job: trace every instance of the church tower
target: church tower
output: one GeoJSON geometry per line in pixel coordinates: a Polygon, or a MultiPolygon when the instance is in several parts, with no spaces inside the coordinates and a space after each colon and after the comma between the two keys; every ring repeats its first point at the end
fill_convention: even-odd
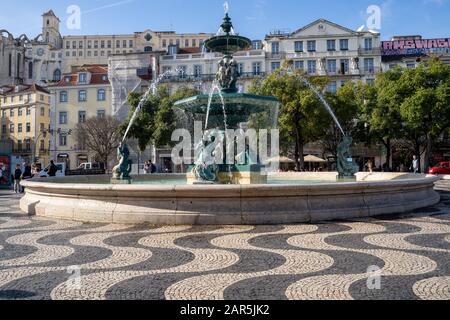
{"type": "Polygon", "coordinates": [[[52,10],[51,10],[43,14],[43,24],[42,35],[44,42],[49,44],[58,49],[62,47],[62,43],[61,36],[59,30],[59,26],[60,20],[56,16],[52,10]]]}

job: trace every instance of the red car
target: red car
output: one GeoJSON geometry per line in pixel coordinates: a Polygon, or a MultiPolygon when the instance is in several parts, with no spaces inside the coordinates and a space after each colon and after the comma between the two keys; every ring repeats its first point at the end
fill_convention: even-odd
{"type": "Polygon", "coordinates": [[[443,162],[439,164],[439,166],[432,168],[431,169],[430,167],[429,174],[433,174],[438,175],[438,174],[443,175],[450,175],[450,162],[443,162]]]}

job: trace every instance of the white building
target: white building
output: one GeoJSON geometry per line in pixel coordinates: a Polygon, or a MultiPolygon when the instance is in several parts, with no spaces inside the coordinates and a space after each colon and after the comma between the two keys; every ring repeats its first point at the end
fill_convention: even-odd
{"type": "Polygon", "coordinates": [[[265,46],[267,70],[271,72],[279,68],[284,60],[292,60],[295,68],[303,70],[307,75],[316,76],[326,76],[330,78],[329,90],[334,91],[348,80],[362,80],[371,83],[375,78],[375,74],[381,71],[380,34],[371,32],[357,32],[323,19],[320,19],[292,33],[274,32],[266,36],[265,46]]]}

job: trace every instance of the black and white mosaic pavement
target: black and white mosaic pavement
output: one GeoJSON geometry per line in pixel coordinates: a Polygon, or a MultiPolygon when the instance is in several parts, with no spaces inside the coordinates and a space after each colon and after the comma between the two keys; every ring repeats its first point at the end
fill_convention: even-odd
{"type": "Polygon", "coordinates": [[[450,299],[450,182],[438,184],[443,199],[439,205],[400,216],[375,218],[310,225],[201,227],[183,226],[168,226],[164,227],[94,224],[29,217],[21,214],[18,206],[19,198],[9,192],[0,192],[0,299],[143,299],[147,300],[176,299],[223,299],[230,300],[301,299],[450,299]]]}

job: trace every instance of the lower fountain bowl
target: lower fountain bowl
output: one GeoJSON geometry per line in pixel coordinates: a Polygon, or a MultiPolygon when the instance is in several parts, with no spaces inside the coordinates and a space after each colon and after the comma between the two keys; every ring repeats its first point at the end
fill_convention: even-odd
{"type": "Polygon", "coordinates": [[[361,173],[357,175],[358,182],[336,183],[336,173],[281,173],[269,177],[270,184],[244,185],[188,185],[186,175],[152,175],[135,177],[131,185],[110,184],[110,176],[92,176],[34,179],[22,182],[27,191],[20,203],[21,208],[25,213],[45,217],[90,222],[133,224],[146,223],[158,225],[245,225],[303,223],[403,213],[437,204],[440,200],[440,196],[434,189],[434,184],[439,178],[432,176],[397,173],[361,173]],[[161,184],[144,184],[154,182],[159,183],[161,184]]]}

